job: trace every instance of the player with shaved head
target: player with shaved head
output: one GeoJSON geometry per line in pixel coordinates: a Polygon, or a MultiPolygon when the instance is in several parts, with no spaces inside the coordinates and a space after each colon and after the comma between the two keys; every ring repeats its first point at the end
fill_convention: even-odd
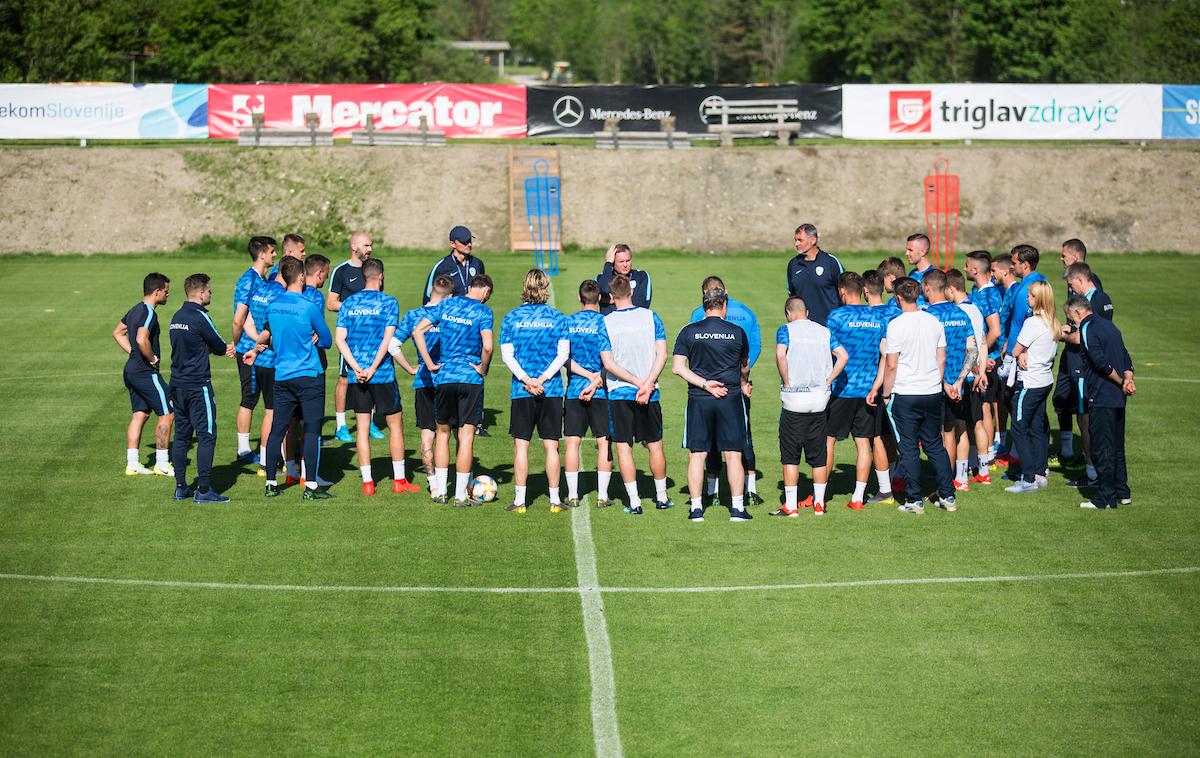
{"type": "MultiPolygon", "coordinates": [[[[373,254],[373,242],[365,232],[355,231],[349,237],[350,257],[333,269],[329,278],[329,289],[326,299],[326,309],[335,313],[340,311],[342,305],[350,296],[359,292],[365,287],[365,280],[362,273],[362,265],[373,254]]],[[[336,440],[347,443],[353,441],[346,422],[346,401],[348,384],[347,373],[347,365],[344,359],[339,359],[339,377],[335,390],[336,440]]],[[[369,430],[371,438],[382,439],[384,434],[371,423],[369,430]]]]}

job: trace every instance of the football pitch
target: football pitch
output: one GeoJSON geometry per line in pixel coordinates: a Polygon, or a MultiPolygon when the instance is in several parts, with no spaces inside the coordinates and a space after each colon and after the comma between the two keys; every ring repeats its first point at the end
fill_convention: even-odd
{"type": "MultiPolygon", "coordinates": [[[[223,506],[173,502],[167,478],[122,476],[129,407],[112,327],[140,297],[142,276],[156,269],[172,278],[171,300],[159,310],[165,354],[169,318],[184,300],[183,279],[201,270],[213,276],[212,320],[229,339],[232,286],[249,261],[240,246],[226,254],[0,257],[0,321],[8,338],[0,379],[0,747],[4,754],[885,755],[1186,755],[1200,746],[1200,491],[1195,478],[1200,356],[1194,301],[1200,282],[1195,258],[1173,255],[1093,256],[1136,366],[1138,391],[1130,406],[1127,437],[1133,505],[1111,512],[1085,511],[1057,468],[1043,493],[1006,496],[1001,482],[960,495],[957,513],[900,514],[891,506],[844,509],[853,481],[853,445],[839,444],[828,516],[778,520],[766,516],[778,500],[777,381],[771,346],[782,312],[787,251],[719,256],[678,252],[638,252],[634,265],[649,270],[670,346],[698,300],[700,279],[715,273],[760,316],[765,351],[756,368],[753,422],[764,499],[751,523],[730,523],[716,507],[702,525],[686,521],[685,454],[680,448],[686,387],[667,371],[662,379],[670,490],[678,508],[631,517],[616,508],[549,513],[540,447],[531,452],[530,509],[523,517],[502,511],[513,495],[507,371],[496,354],[487,382],[486,417],[494,436],[476,441],[477,467],[500,483],[499,503],[461,511],[389,490],[386,440],[372,443],[380,495],[362,497],[352,445],[325,447],[320,468],[338,499],[305,505],[295,487],[268,501],[253,470],[234,465],[237,377],[231,360],[213,357],[219,436],[213,484],[234,499],[223,506]]],[[[437,251],[383,249],[388,292],[413,308],[437,251]]],[[[532,255],[481,253],[495,282],[496,323],[516,304],[532,255]]],[[[573,312],[577,283],[599,271],[602,251],[567,253],[555,282],[557,307],[573,312]]],[[[410,389],[404,391],[409,472],[417,469],[410,389]]],[[[849,271],[876,265],[884,253],[841,255],[849,271]]],[[[1040,266],[1063,297],[1056,250],[1040,266]]],[[[594,451],[586,445],[583,492],[594,488],[594,451]]],[[[143,434],[143,463],[152,457],[152,430],[143,434]]],[[[321,250],[337,264],[345,252],[321,250]]]]}

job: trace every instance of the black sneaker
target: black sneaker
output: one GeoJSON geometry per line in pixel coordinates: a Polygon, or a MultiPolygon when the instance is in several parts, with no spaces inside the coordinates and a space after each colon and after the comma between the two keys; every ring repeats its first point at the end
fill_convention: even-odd
{"type": "Polygon", "coordinates": [[[1067,481],[1066,486],[1077,489],[1088,487],[1095,487],[1098,483],[1098,479],[1089,479],[1085,477],[1083,477],[1076,479],[1067,481]]]}
{"type": "Polygon", "coordinates": [[[184,486],[177,486],[175,489],[173,499],[176,501],[182,501],[194,497],[195,493],[194,489],[192,487],[184,486]]]}
{"type": "Polygon", "coordinates": [[[194,502],[199,503],[225,503],[230,502],[230,498],[222,494],[211,488],[205,492],[196,491],[194,494],[194,502]]]}
{"type": "Polygon", "coordinates": [[[265,487],[264,495],[268,498],[278,497],[280,493],[278,485],[274,484],[267,484],[265,487]]]}
{"type": "Polygon", "coordinates": [[[334,499],[336,496],[326,490],[321,490],[309,488],[305,488],[302,497],[302,501],[312,501],[334,499]]]}
{"type": "Polygon", "coordinates": [[[702,503],[705,508],[711,507],[719,504],[719,494],[710,494],[703,497],[702,503]]]}
{"type": "Polygon", "coordinates": [[[638,504],[638,506],[631,508],[626,506],[625,513],[630,515],[641,516],[644,512],[642,506],[638,504]]]}
{"type": "Polygon", "coordinates": [[[752,520],[751,514],[746,509],[731,509],[730,522],[744,522],[752,520]]]}
{"type": "Polygon", "coordinates": [[[704,512],[703,508],[693,508],[689,510],[688,520],[694,522],[704,522],[704,512]]]}
{"type": "Polygon", "coordinates": [[[748,492],[745,496],[745,501],[747,505],[755,506],[763,504],[765,502],[763,498],[759,496],[756,492],[748,492]]]}
{"type": "Polygon", "coordinates": [[[476,436],[490,439],[491,435],[487,428],[481,424],[476,426],[476,436]]]}
{"type": "Polygon", "coordinates": [[[655,501],[655,505],[656,509],[661,510],[665,510],[673,508],[675,504],[673,500],[669,497],[664,501],[655,501]]]}

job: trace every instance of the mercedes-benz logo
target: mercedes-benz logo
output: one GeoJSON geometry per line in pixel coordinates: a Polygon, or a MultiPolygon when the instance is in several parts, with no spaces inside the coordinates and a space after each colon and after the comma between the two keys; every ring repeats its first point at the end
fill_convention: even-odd
{"type": "Polygon", "coordinates": [[[725,103],[725,98],[719,95],[712,95],[702,100],[699,106],[699,115],[701,122],[706,124],[710,123],[707,111],[710,107],[716,106],[725,103]]]}
{"type": "Polygon", "coordinates": [[[556,100],[553,106],[552,111],[555,122],[566,128],[574,127],[583,120],[583,105],[577,97],[570,95],[564,95],[556,100]]]}

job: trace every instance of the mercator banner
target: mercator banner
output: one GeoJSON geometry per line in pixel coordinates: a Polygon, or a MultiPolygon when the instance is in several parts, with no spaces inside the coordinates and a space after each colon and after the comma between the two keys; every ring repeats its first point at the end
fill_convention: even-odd
{"type": "Polygon", "coordinates": [[[332,128],[335,137],[349,137],[352,131],[363,129],[368,118],[374,118],[378,130],[417,130],[424,115],[429,130],[444,131],[447,138],[473,138],[523,137],[525,133],[525,87],[517,85],[431,84],[322,84],[209,85],[209,135],[215,138],[237,138],[239,129],[252,128],[252,112],[264,113],[266,129],[305,129],[305,113],[317,113],[321,129],[332,128]]]}
{"type": "Polygon", "coordinates": [[[605,120],[613,116],[620,119],[620,128],[629,131],[658,131],[661,118],[675,116],[678,131],[700,134],[705,133],[708,124],[720,121],[704,115],[703,105],[723,100],[755,100],[793,99],[799,102],[789,120],[802,124],[799,135],[806,137],[841,137],[841,91],[839,86],[786,84],[755,86],[637,86],[615,85],[556,87],[531,86],[527,88],[527,108],[528,136],[589,136],[594,132],[603,130],[605,120]]]}
{"type": "Polygon", "coordinates": [[[110,139],[201,139],[207,137],[207,86],[188,84],[0,84],[0,139],[83,138],[110,139]]]}
{"type": "Polygon", "coordinates": [[[1074,139],[1160,139],[1162,132],[1162,86],[1156,85],[963,84],[909,84],[901,85],[844,85],[843,90],[843,136],[856,139],[1074,139]]]}

